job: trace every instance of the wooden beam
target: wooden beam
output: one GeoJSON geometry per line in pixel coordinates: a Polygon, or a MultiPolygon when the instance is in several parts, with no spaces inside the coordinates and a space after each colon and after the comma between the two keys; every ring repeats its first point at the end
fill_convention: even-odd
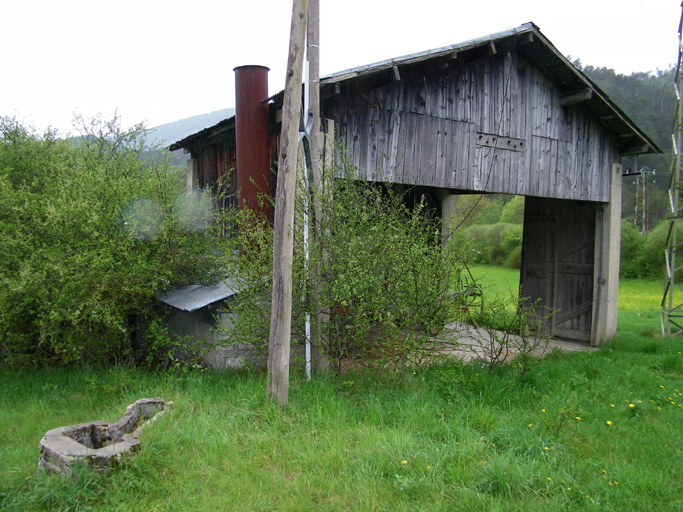
{"type": "Polygon", "coordinates": [[[525,140],[521,139],[499,136],[499,135],[483,133],[478,131],[476,145],[481,146],[507,150],[518,152],[523,152],[526,150],[525,145],[525,140]]]}
{"type": "Polygon", "coordinates": [[[563,96],[561,100],[561,106],[565,107],[576,104],[585,102],[591,100],[593,95],[593,90],[589,88],[583,90],[579,92],[563,96]]]}
{"type": "Polygon", "coordinates": [[[398,66],[393,65],[395,66],[392,66],[393,73],[393,77],[394,81],[400,81],[401,79],[400,73],[398,67],[398,66]]]}
{"type": "Polygon", "coordinates": [[[497,50],[494,41],[490,41],[489,46],[489,55],[495,55],[497,54],[497,50]]]}
{"type": "Polygon", "coordinates": [[[529,33],[522,35],[519,40],[518,44],[519,46],[523,46],[533,42],[534,41],[534,37],[533,32],[529,32],[529,33]]]}
{"type": "Polygon", "coordinates": [[[635,155],[649,153],[652,148],[647,144],[643,144],[645,145],[632,146],[623,151],[621,154],[625,156],[628,155],[635,155]]]}
{"type": "Polygon", "coordinates": [[[294,208],[296,181],[299,125],[301,110],[303,57],[306,31],[308,0],[294,0],[292,15],[289,50],[283,106],[283,122],[281,136],[281,153],[278,158],[279,165],[273,237],[273,283],[268,360],[268,395],[277,402],[280,407],[285,407],[288,402],[292,301],[292,279],[294,208]]]}

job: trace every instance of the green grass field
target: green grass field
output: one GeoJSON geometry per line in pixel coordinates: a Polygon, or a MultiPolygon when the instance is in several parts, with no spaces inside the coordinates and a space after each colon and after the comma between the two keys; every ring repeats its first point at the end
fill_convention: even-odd
{"type": "MultiPolygon", "coordinates": [[[[660,317],[662,296],[664,283],[659,281],[643,280],[622,280],[620,283],[618,303],[618,329],[624,331],[635,331],[647,335],[651,335],[661,332],[661,322],[660,317]]],[[[499,297],[508,298],[512,293],[516,294],[519,286],[519,271],[501,267],[489,266],[477,266],[471,268],[472,275],[479,282],[483,289],[485,298],[499,297]]]]}
{"type": "MultiPolygon", "coordinates": [[[[0,371],[0,510],[147,511],[259,510],[302,511],[435,511],[683,511],[681,467],[683,452],[683,339],[658,336],[659,283],[624,282],[620,298],[620,332],[614,340],[594,352],[554,354],[533,370],[529,384],[521,385],[514,365],[497,369],[491,376],[483,368],[454,361],[416,370],[402,379],[354,373],[307,380],[292,374],[289,409],[282,413],[266,399],[264,374],[199,372],[177,377],[119,368],[105,370],[65,369],[23,373],[0,371]],[[36,473],[38,443],[44,432],[54,427],[93,420],[117,421],[131,401],[157,395],[176,404],[143,432],[141,451],[126,465],[107,475],[79,472],[76,478],[66,479],[36,473]]],[[[515,272],[479,267],[473,272],[484,281],[485,294],[516,281],[515,272]]]]}

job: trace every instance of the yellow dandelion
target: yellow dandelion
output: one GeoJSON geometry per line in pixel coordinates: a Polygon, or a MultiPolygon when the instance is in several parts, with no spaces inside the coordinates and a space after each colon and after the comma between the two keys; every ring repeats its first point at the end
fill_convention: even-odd
{"type": "Polygon", "coordinates": [[[429,465],[428,464],[427,469],[431,469],[431,466],[429,465]]]}
{"type": "Polygon", "coordinates": [[[577,416],[576,419],[580,421],[581,419],[581,417],[577,416]]]}
{"type": "Polygon", "coordinates": [[[606,474],[607,472],[604,468],[602,471],[603,474],[606,474]]]}
{"type": "Polygon", "coordinates": [[[661,387],[659,388],[664,389],[664,386],[662,385],[659,386],[661,387]]]}
{"type": "Polygon", "coordinates": [[[553,481],[552,480],[550,477],[547,477],[548,482],[549,481],[553,481]]]}
{"type": "Polygon", "coordinates": [[[607,425],[611,425],[613,424],[612,421],[608,420],[606,421],[607,425]]]}
{"type": "Polygon", "coordinates": [[[634,408],[635,406],[635,404],[629,404],[630,409],[631,408],[634,408]]]}
{"type": "Polygon", "coordinates": [[[570,491],[572,490],[571,487],[568,487],[567,490],[570,491]]]}
{"type": "Polygon", "coordinates": [[[544,413],[547,411],[544,409],[542,409],[542,412],[544,413]]]}
{"type": "Polygon", "coordinates": [[[528,426],[528,427],[532,427],[533,425],[531,422],[528,426]]]}
{"type": "Polygon", "coordinates": [[[406,465],[404,464],[407,464],[407,460],[403,460],[402,463],[402,464],[406,465]]]}
{"type": "Polygon", "coordinates": [[[638,403],[642,403],[642,401],[640,400],[638,400],[638,403]]]}
{"type": "Polygon", "coordinates": [[[544,447],[544,451],[545,449],[546,451],[550,449],[548,447],[544,447]]]}
{"type": "Polygon", "coordinates": [[[611,486],[614,484],[611,482],[609,482],[609,485],[611,486]]]}
{"type": "Polygon", "coordinates": [[[610,404],[610,405],[613,409],[615,406],[614,404],[610,404]]]}
{"type": "Polygon", "coordinates": [[[616,485],[619,485],[619,482],[618,481],[614,481],[615,486],[616,485]]]}

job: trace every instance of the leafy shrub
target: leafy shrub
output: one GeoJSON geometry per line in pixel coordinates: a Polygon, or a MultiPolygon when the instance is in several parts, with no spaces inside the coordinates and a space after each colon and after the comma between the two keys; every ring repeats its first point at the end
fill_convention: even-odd
{"type": "MultiPolygon", "coordinates": [[[[357,363],[383,368],[401,369],[408,363],[420,363],[437,342],[432,337],[458,310],[457,301],[449,297],[462,268],[461,260],[450,244],[443,246],[438,220],[434,220],[423,203],[407,207],[404,196],[391,188],[356,179],[356,169],[343,165],[332,172],[336,179],[325,180],[325,187],[308,200],[306,187],[301,186],[297,196],[293,274],[292,343],[304,341],[304,316],[309,313],[315,332],[318,318],[322,319],[317,331],[322,350],[338,372],[357,363]],[[304,214],[312,221],[307,260],[301,230],[304,214]],[[322,216],[315,219],[312,206],[317,200],[322,206],[322,216]]],[[[227,335],[229,340],[248,344],[265,351],[269,336],[271,277],[272,266],[267,264],[272,253],[272,235],[270,226],[262,225],[249,230],[250,243],[240,242],[241,252],[226,256],[233,261],[226,265],[240,281],[240,293],[234,327],[227,335]]]]}
{"type": "Polygon", "coordinates": [[[642,266],[641,253],[646,239],[641,235],[632,223],[624,220],[621,224],[621,234],[620,277],[635,279],[634,278],[644,277],[644,270],[642,266]]]}
{"type": "Polygon", "coordinates": [[[647,233],[641,252],[642,277],[657,279],[662,279],[665,275],[665,256],[666,240],[669,227],[667,221],[663,221],[647,233]]]}
{"type": "Polygon", "coordinates": [[[456,204],[452,213],[452,221],[451,225],[463,229],[475,224],[494,224],[498,222],[503,208],[503,203],[500,197],[492,201],[487,195],[465,194],[458,196],[456,204]]]}
{"type": "Polygon", "coordinates": [[[144,147],[145,131],[141,125],[122,131],[117,121],[105,122],[97,119],[89,123],[80,120],[81,137],[58,139],[49,132],[43,136],[33,134],[11,119],[3,118],[0,123],[0,229],[3,239],[0,249],[0,329],[4,333],[0,342],[0,361],[10,366],[101,362],[109,359],[132,360],[131,335],[135,328],[134,314],[151,311],[155,293],[172,286],[215,279],[218,273],[215,258],[216,237],[210,226],[215,216],[209,194],[189,195],[185,194],[180,172],[163,160],[144,161],[139,158],[144,147]]]}
{"type": "Polygon", "coordinates": [[[510,256],[513,250],[521,246],[522,240],[522,225],[497,223],[492,225],[474,225],[466,229],[463,235],[466,240],[470,241],[470,253],[473,263],[480,264],[502,265],[510,256]]]}
{"type": "Polygon", "coordinates": [[[503,266],[508,268],[517,269],[517,270],[521,269],[522,255],[522,250],[521,246],[515,246],[510,252],[503,262],[503,266]]]}
{"type": "Polygon", "coordinates": [[[510,201],[506,203],[501,214],[500,219],[500,223],[518,224],[522,224],[524,217],[524,207],[525,203],[524,196],[514,196],[510,201]]]}

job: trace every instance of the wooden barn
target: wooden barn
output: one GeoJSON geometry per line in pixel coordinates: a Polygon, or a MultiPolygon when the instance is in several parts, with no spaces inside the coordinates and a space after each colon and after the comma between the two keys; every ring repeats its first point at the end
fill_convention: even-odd
{"type": "MultiPolygon", "coordinates": [[[[528,23],[516,28],[467,42],[339,72],[321,79],[321,113],[327,136],[340,142],[352,164],[366,171],[367,180],[411,186],[433,204],[448,223],[452,204],[460,193],[505,193],[525,196],[521,280],[524,296],[541,299],[543,305],[558,311],[546,328],[554,336],[600,344],[616,332],[620,237],[622,158],[660,150],[603,92],[561,54],[533,23],[528,23]]],[[[277,159],[281,119],[282,93],[267,99],[267,68],[252,66],[237,68],[237,115],[174,144],[172,150],[183,148],[191,157],[188,163],[188,185],[209,186],[230,169],[235,169],[232,187],[242,191],[241,202],[254,203],[248,184],[275,189],[270,171],[277,159]]]]}

